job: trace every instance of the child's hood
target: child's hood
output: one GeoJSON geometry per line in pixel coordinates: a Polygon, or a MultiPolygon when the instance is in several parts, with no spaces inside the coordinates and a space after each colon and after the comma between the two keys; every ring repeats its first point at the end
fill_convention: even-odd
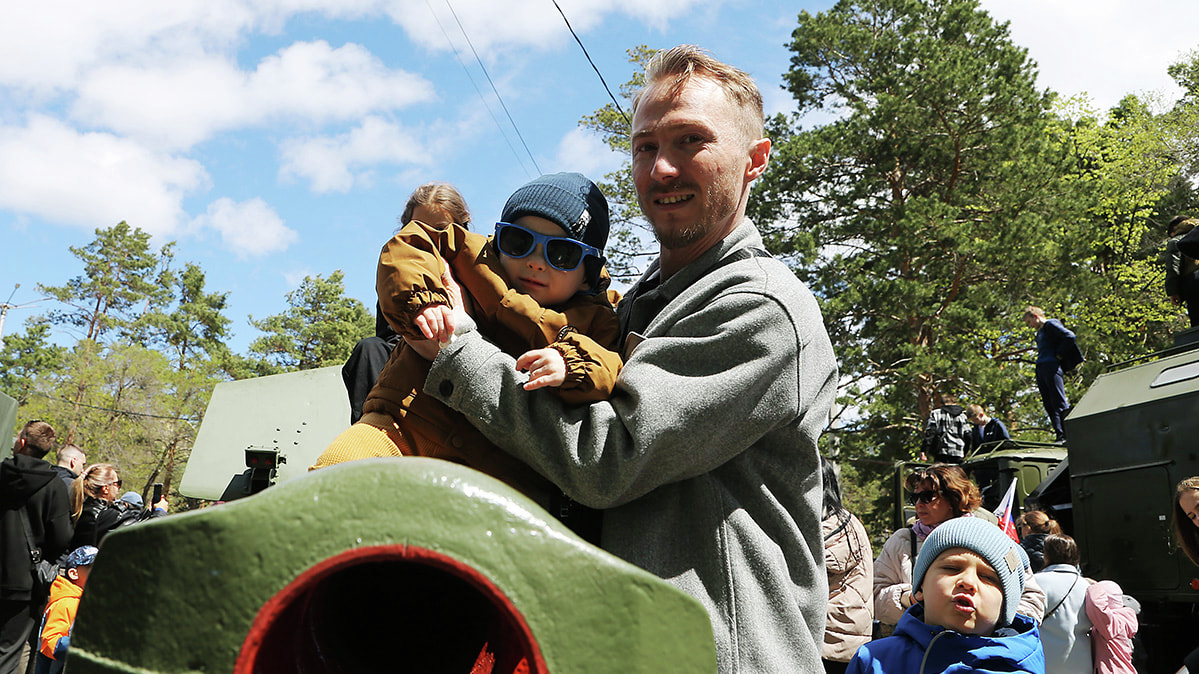
{"type": "Polygon", "coordinates": [[[989,636],[962,634],[923,622],[924,615],[923,606],[918,604],[906,612],[897,626],[895,634],[913,640],[926,655],[927,672],[940,672],[975,671],[979,672],[1044,671],[1044,653],[1036,623],[1029,617],[1017,614],[1011,625],[989,636]]]}
{"type": "Polygon", "coordinates": [[[51,586],[50,593],[49,602],[53,602],[64,598],[77,597],[81,596],[83,588],[77,585],[69,579],[60,575],[53,582],[51,586]]]}

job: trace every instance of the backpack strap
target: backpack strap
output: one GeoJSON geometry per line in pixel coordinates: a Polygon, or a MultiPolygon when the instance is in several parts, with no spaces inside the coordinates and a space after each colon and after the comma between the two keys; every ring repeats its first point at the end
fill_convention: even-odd
{"type": "Polygon", "coordinates": [[[1077,573],[1070,587],[1054,607],[1044,614],[1042,621],[1050,617],[1064,602],[1069,596],[1076,585],[1080,577],[1077,573]]]}

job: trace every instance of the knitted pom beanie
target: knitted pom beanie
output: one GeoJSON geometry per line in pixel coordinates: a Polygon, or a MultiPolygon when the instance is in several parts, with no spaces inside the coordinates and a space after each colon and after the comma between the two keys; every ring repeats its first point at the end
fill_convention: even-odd
{"type": "Polygon", "coordinates": [[[1019,547],[997,526],[980,518],[970,517],[959,517],[940,524],[925,540],[913,569],[913,591],[920,588],[926,573],[936,558],[945,551],[954,548],[963,548],[979,554],[998,574],[1003,592],[1003,606],[996,627],[1005,627],[1013,621],[1025,582],[1024,563],[1019,552],[1019,547]]]}

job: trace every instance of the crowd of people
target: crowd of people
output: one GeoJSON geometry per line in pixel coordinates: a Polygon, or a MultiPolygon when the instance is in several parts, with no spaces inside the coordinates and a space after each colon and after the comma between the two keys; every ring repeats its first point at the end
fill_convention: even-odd
{"type": "MultiPolygon", "coordinates": [[[[826,564],[830,593],[823,658],[825,672],[870,672],[876,674],[955,671],[1135,674],[1134,649],[1140,604],[1111,579],[1093,579],[1084,575],[1078,546],[1047,513],[1032,510],[1018,517],[1019,543],[997,525],[995,516],[979,509],[978,488],[958,465],[936,464],[913,471],[904,484],[916,514],[910,524],[892,533],[873,562],[869,543],[856,520],[841,504],[836,475],[826,466],[825,526],[826,564]]],[[[1172,529],[1180,551],[1199,566],[1199,476],[1180,481],[1174,497],[1172,529]]],[[[1198,648],[1184,662],[1190,671],[1199,671],[1198,648]]]]}
{"type": "Polygon", "coordinates": [[[24,424],[15,441],[11,456],[0,463],[0,561],[0,674],[61,672],[64,666],[76,609],[103,537],[115,529],[166,514],[169,506],[166,496],[143,511],[141,494],[131,491],[121,494],[122,482],[116,467],[105,463],[87,465],[84,450],[71,443],[57,448],[55,466],[44,460],[54,447],[57,433],[46,421],[34,420],[24,424]]]}

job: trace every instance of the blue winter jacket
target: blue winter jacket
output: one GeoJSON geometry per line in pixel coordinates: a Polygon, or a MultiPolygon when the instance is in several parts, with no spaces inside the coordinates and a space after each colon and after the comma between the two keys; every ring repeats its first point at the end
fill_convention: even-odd
{"type": "Polygon", "coordinates": [[[915,605],[902,616],[893,636],[870,642],[859,648],[849,666],[846,674],[963,674],[968,672],[1044,674],[1045,670],[1044,654],[1036,624],[1031,618],[1018,614],[1010,627],[998,630],[996,635],[987,636],[965,635],[937,626],[931,626],[923,622],[924,610],[922,605],[915,605]],[[998,633],[1011,634],[999,637],[998,633]]]}

